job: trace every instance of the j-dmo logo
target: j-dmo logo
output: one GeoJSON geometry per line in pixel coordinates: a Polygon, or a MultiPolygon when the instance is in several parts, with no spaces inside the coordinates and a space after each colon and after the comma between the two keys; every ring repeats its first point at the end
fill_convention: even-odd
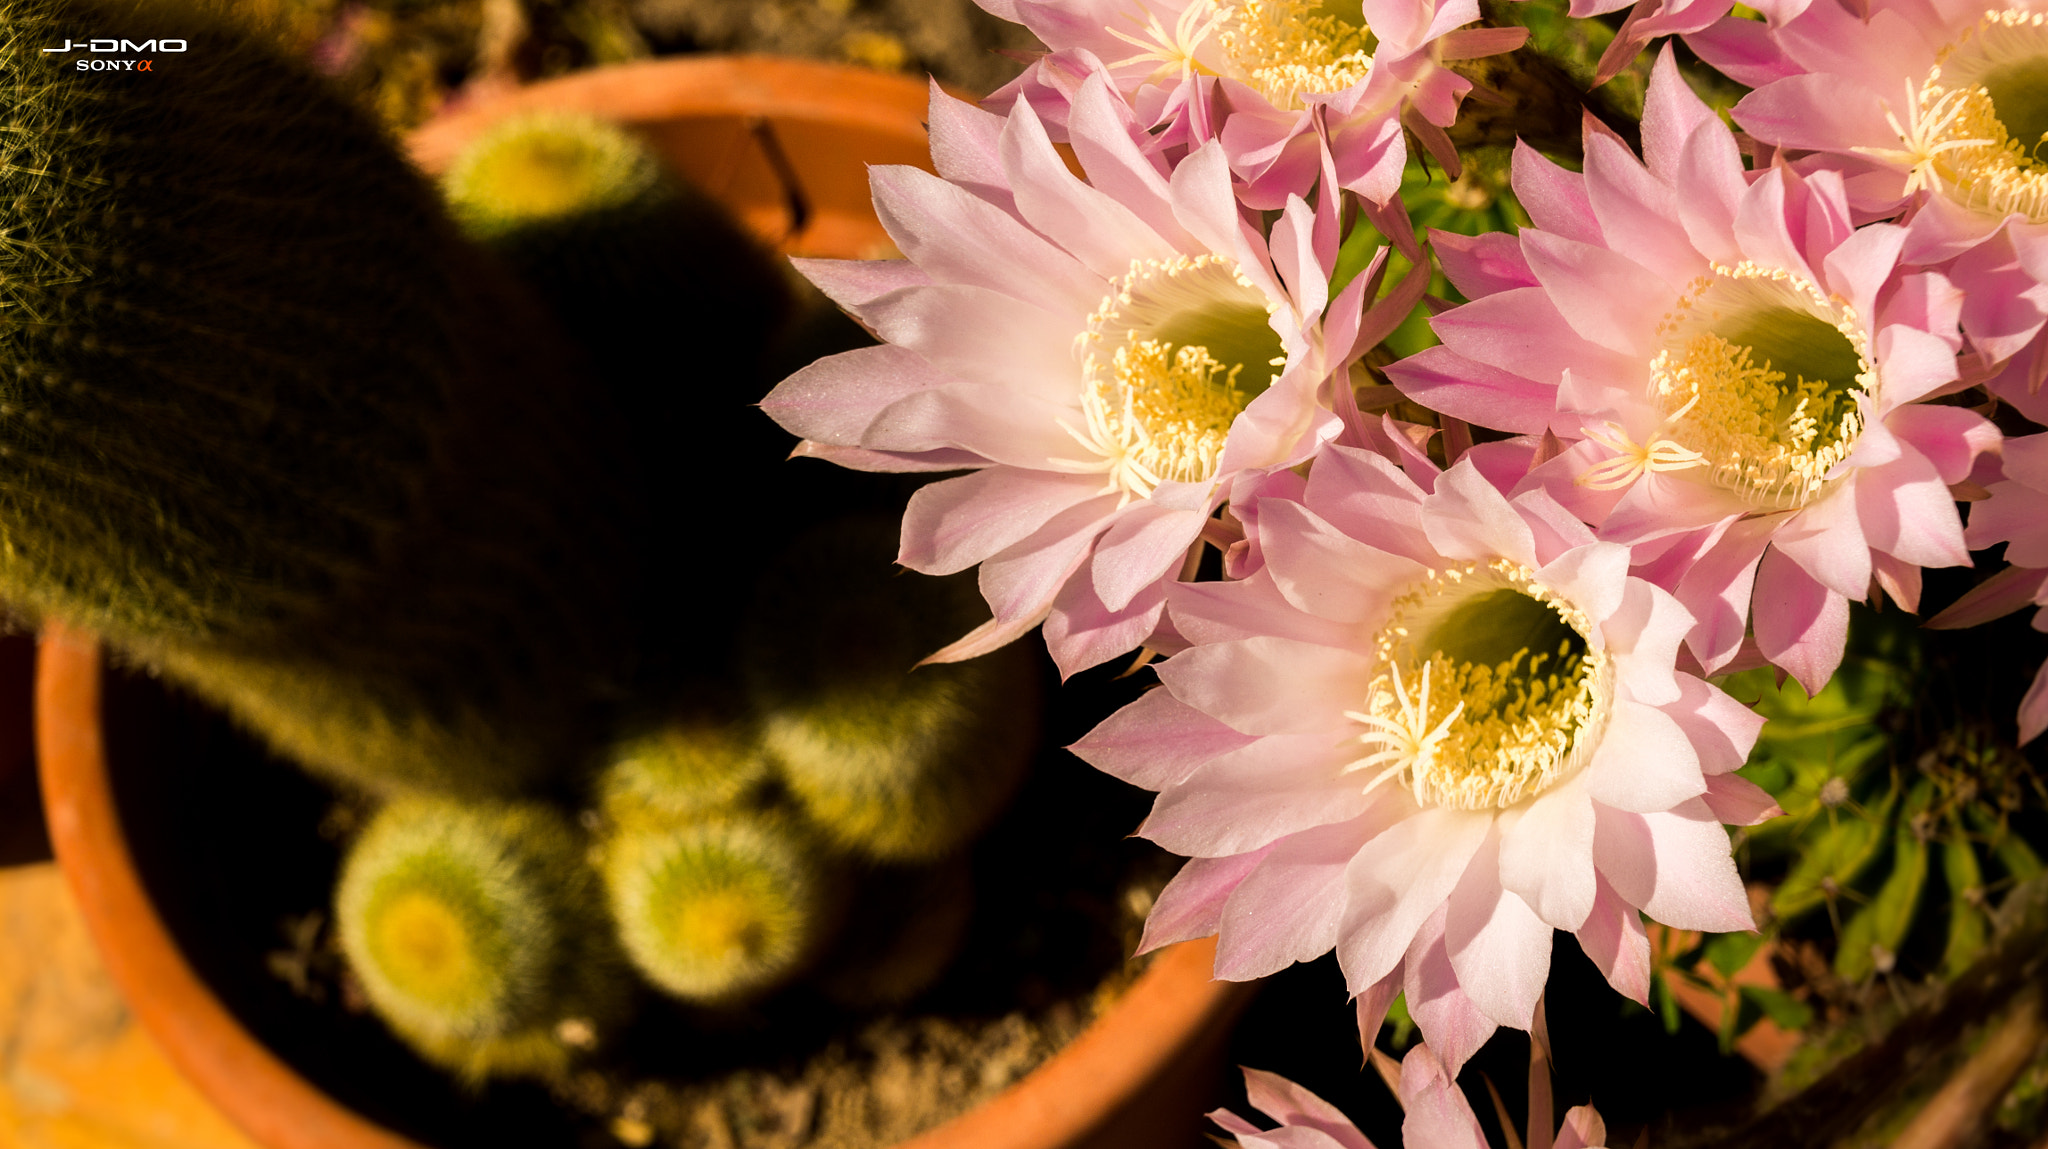
{"type": "Polygon", "coordinates": [[[76,41],[67,38],[63,46],[41,48],[42,53],[69,54],[73,52],[90,53],[74,61],[76,70],[85,71],[152,71],[152,59],[98,59],[94,55],[104,53],[128,54],[155,53],[179,53],[187,51],[188,43],[185,39],[155,39],[136,42],[126,39],[98,38],[76,41]]]}

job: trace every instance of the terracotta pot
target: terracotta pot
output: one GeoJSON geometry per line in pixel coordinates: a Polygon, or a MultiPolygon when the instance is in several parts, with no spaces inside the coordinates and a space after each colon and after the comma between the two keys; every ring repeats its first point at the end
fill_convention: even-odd
{"type": "MultiPolygon", "coordinates": [[[[927,164],[924,84],[856,69],[782,59],[677,59],[588,73],[524,89],[497,102],[460,111],[423,129],[410,143],[416,160],[431,171],[473,132],[512,110],[543,105],[599,111],[640,131],[695,182],[733,207],[752,228],[785,249],[845,258],[883,253],[888,242],[869,208],[865,166],[869,162],[927,164]]],[[[56,853],[109,970],[141,1020],[183,1072],[232,1119],[270,1149],[420,1149],[415,1144],[353,1114],[315,1089],[244,1030],[193,970],[150,902],[121,832],[110,782],[99,649],[92,637],[52,624],[41,637],[36,688],[36,732],[48,822],[56,853]]],[[[1190,1144],[1234,1017],[1249,998],[1250,986],[1211,981],[1214,942],[1195,942],[1166,950],[1102,1018],[1059,1054],[987,1104],[913,1139],[908,1149],[1071,1149],[1190,1144]]]]}

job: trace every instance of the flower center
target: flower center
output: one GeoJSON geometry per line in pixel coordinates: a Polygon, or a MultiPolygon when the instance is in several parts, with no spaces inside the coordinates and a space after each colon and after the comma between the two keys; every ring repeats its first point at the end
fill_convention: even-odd
{"type": "Polygon", "coordinates": [[[1579,477],[1585,485],[1613,490],[1647,471],[1673,471],[1736,495],[1761,511],[1793,510],[1815,499],[1852,448],[1864,422],[1863,403],[1877,387],[1867,338],[1855,311],[1800,277],[1746,262],[1699,278],[1658,325],[1664,347],[1651,362],[1649,392],[1665,419],[1646,445],[1632,444],[1617,426],[1608,428],[1619,440],[1593,432],[1591,437],[1623,453],[1579,477]]]}
{"type": "Polygon", "coordinates": [[[1892,122],[1906,147],[1885,157],[1910,162],[1909,194],[1926,185],[1968,206],[1999,215],[2019,213],[2036,222],[2048,222],[2048,13],[2015,11],[1988,12],[1973,29],[1944,50],[1916,96],[1909,90],[1910,123],[1892,122]]]}
{"type": "Polygon", "coordinates": [[[1431,572],[1394,602],[1392,618],[1375,639],[1382,671],[1370,684],[1364,709],[1345,714],[1366,728],[1358,740],[1371,751],[1346,769],[1373,773],[1366,790],[1398,777],[1421,805],[1473,809],[1505,808],[1548,788],[1582,767],[1605,724],[1612,693],[1612,663],[1590,640],[1591,624],[1583,612],[1538,581],[1528,568],[1501,559],[1490,563],[1467,563],[1431,572]]]}
{"type": "Polygon", "coordinates": [[[1081,400],[1086,428],[1065,427],[1095,457],[1084,461],[1054,460],[1065,470],[1108,473],[1106,492],[1146,498],[1162,481],[1203,482],[1214,477],[1231,426],[1238,413],[1273,381],[1286,360],[1280,338],[1270,325],[1271,305],[1231,260],[1211,255],[1133,261],[1127,274],[1117,279],[1075,343],[1085,380],[1081,400]]]}
{"type": "Polygon", "coordinates": [[[1230,14],[1215,33],[1232,75],[1260,91],[1276,108],[1301,109],[1304,96],[1339,92],[1363,81],[1371,70],[1374,38],[1360,18],[1359,4],[1340,0],[1238,0],[1225,6],[1230,14]]]}

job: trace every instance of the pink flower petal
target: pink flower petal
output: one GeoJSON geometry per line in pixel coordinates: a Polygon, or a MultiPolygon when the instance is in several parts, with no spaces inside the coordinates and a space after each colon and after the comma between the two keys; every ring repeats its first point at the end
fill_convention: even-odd
{"type": "Polygon", "coordinates": [[[2021,703],[2018,713],[2019,746],[2028,744],[2048,729],[2048,663],[2038,671],[2021,703]]]}
{"type": "Polygon", "coordinates": [[[1678,219],[1698,251],[1714,261],[1732,266],[1744,257],[1736,237],[1734,223],[1748,185],[1741,157],[1732,133],[1717,128],[1698,131],[1687,140],[1680,155],[1675,185],[1688,190],[1677,198],[1678,219]]]}
{"type": "Polygon", "coordinates": [[[1402,1133],[1403,1145],[1433,1149],[1487,1149],[1484,1134],[1463,1094],[1426,1045],[1418,1045],[1403,1058],[1401,1094],[1406,1110],[1402,1133]]]}
{"type": "Polygon", "coordinates": [[[1512,160],[1511,186],[1516,198],[1529,214],[1536,227],[1567,239],[1593,244],[1602,242],[1602,233],[1585,188],[1584,175],[1566,170],[1518,140],[1512,160]]]}
{"type": "Polygon", "coordinates": [[[1106,289],[1104,281],[1000,207],[914,167],[879,165],[869,169],[875,210],[894,242],[916,266],[935,281],[983,287],[1038,301],[1046,301],[1084,317],[1098,305],[1106,289]]]}
{"type": "Polygon", "coordinates": [[[1120,611],[1142,591],[1172,577],[1207,520],[1206,508],[1192,510],[1149,503],[1129,508],[1099,541],[1092,562],[1092,582],[1103,606],[1120,611]]]}
{"type": "Polygon", "coordinates": [[[1070,352],[1072,340],[1084,325],[992,289],[957,285],[906,289],[883,297],[868,305],[867,317],[881,339],[921,355],[933,368],[965,380],[1035,395],[1045,400],[1076,404],[1081,389],[1079,369],[1070,352]]]}
{"type": "Polygon", "coordinates": [[[1664,712],[1685,729],[1710,785],[1714,776],[1731,773],[1744,765],[1765,722],[1765,718],[1719,688],[1688,675],[1679,677],[1681,690],[1678,702],[1664,708],[1664,712]]]}
{"type": "Polygon", "coordinates": [[[1995,426],[1982,416],[1965,408],[1941,405],[1915,404],[1895,411],[1885,419],[1887,428],[1930,461],[1944,485],[1958,483],[1969,476],[1978,455],[2000,449],[2002,437],[1995,426]]]}
{"type": "Polygon", "coordinates": [[[1727,825],[1752,826],[1782,815],[1784,811],[1766,791],[1736,774],[1727,773],[1708,776],[1704,801],[1717,820],[1727,825]]]}
{"type": "Polygon", "coordinates": [[[1600,872],[1625,902],[1642,908],[1652,919],[1679,928],[1722,933],[1756,928],[1731,855],[1727,832],[1701,799],[1694,799],[1672,810],[1660,812],[1623,812],[1596,804],[1595,859],[1600,872]]]}
{"type": "Polygon", "coordinates": [[[1442,1059],[1453,1076],[1498,1028],[1495,1022],[1480,1011],[1463,988],[1450,961],[1444,932],[1449,907],[1439,906],[1419,929],[1403,960],[1405,1004],[1428,1046],[1442,1059]]]}
{"type": "Polygon", "coordinates": [[[1162,889],[1146,919],[1143,936],[1136,952],[1140,955],[1180,941],[1211,936],[1217,933],[1224,904],[1233,890],[1274,848],[1270,846],[1243,854],[1212,858],[1190,858],[1162,889]]]}
{"type": "Polygon", "coordinates": [[[1552,929],[1515,894],[1502,888],[1498,832],[1489,835],[1449,898],[1445,926],[1445,947],[1461,987],[1476,1009],[1499,1025],[1528,1030],[1549,974],[1552,929]]]}
{"type": "Polygon", "coordinates": [[[1715,673],[1735,656],[1747,633],[1753,588],[1760,560],[1781,518],[1773,516],[1731,522],[1715,544],[1690,568],[1674,592],[1697,620],[1686,642],[1708,672],[1715,673]]]}
{"type": "Polygon", "coordinates": [[[1637,907],[1624,900],[1603,876],[1599,881],[1593,907],[1584,924],[1575,932],[1581,947],[1616,991],[1640,1004],[1647,1004],[1650,984],[1650,956],[1647,934],[1637,907]]]}
{"type": "Polygon", "coordinates": [[[1481,561],[1504,557],[1531,568],[1537,566],[1533,531],[1502,494],[1469,464],[1451,467],[1438,480],[1435,491],[1423,500],[1423,530],[1436,551],[1448,558],[1481,561]]]}
{"type": "Polygon", "coordinates": [[[1359,847],[1405,812],[1402,803],[1380,801],[1356,819],[1304,830],[1281,839],[1233,892],[1222,913],[1215,971],[1217,978],[1236,981],[1252,980],[1273,974],[1297,962],[1315,960],[1336,945],[1343,912],[1345,869],[1359,847]]]}
{"type": "Polygon", "coordinates": [[[1341,713],[1362,706],[1375,665],[1367,653],[1270,637],[1258,637],[1197,647],[1160,664],[1157,674],[1176,697],[1242,731],[1253,734],[1329,734],[1342,724],[1341,713]]]}
{"type": "Polygon", "coordinates": [[[1595,893],[1593,850],[1595,823],[1593,808],[1581,779],[1571,779],[1535,798],[1521,818],[1508,825],[1503,832],[1499,864],[1499,882],[1553,927],[1577,930],[1591,909],[1595,893]]]}
{"type": "Polygon", "coordinates": [[[1673,676],[1678,648],[1693,625],[1693,619],[1676,598],[1660,588],[1638,579],[1628,582],[1619,607],[1600,629],[1620,665],[1617,669],[1620,683],[1636,702],[1661,707],[1675,702],[1681,697],[1680,681],[1690,676],[1673,676]]]}
{"type": "Polygon", "coordinates": [[[1585,776],[1589,794],[1595,802],[1615,809],[1641,813],[1670,810],[1706,792],[1706,784],[1698,759],[1683,728],[1662,710],[1618,697],[1613,703],[1605,730],[1585,776]]]}
{"type": "MultiPolygon", "coordinates": [[[[1694,247],[1678,219],[1677,196],[1669,183],[1656,177],[1620,143],[1604,135],[1594,134],[1585,139],[1585,170],[1587,195],[1599,220],[1604,242],[1636,265],[1649,270],[1673,293],[1684,292],[1694,278],[1708,271],[1708,262],[1694,247]]],[[[1628,301],[1639,309],[1644,303],[1641,299],[1628,301]]],[[[1627,347],[1600,338],[1610,346],[1627,347]]],[[[1650,126],[1645,125],[1646,145],[1650,126]]],[[[1526,248],[1529,236],[1522,236],[1526,248]]]]}
{"type": "Polygon", "coordinates": [[[1440,268],[1462,295],[1473,298],[1519,287],[1535,287],[1540,285],[1522,256],[1519,243],[1513,235],[1505,232],[1490,232],[1474,237],[1432,230],[1429,237],[1440,268]]]}
{"type": "Polygon", "coordinates": [[[1337,954],[1353,993],[1377,981],[1401,959],[1424,921],[1440,909],[1491,826],[1492,814],[1433,808],[1418,812],[1367,843],[1355,857],[1347,874],[1349,895],[1337,954]]]}
{"type": "MultiPolygon", "coordinates": [[[[2032,569],[2009,565],[1973,588],[1955,603],[1923,624],[1932,629],[1956,629],[1977,626],[2037,602],[2048,585],[2048,567],[2032,569]]],[[[1977,512],[1973,510],[1973,525],[1977,512]]]]}
{"type": "MultiPolygon", "coordinates": [[[[1657,315],[1644,306],[1647,301],[1676,297],[1674,289],[1633,259],[1601,246],[1573,241],[1538,229],[1520,232],[1525,258],[1553,300],[1570,299],[1572,307],[1560,309],[1567,323],[1587,342],[1646,362],[1655,351],[1654,330],[1657,315]]],[[[1631,242],[1641,242],[1641,237],[1629,236],[1631,242]]]]}
{"type": "Polygon", "coordinates": [[[1795,678],[1809,696],[1817,694],[1839,664],[1846,643],[1847,599],[1819,584],[1796,563],[1773,547],[1764,553],[1758,567],[1752,601],[1755,641],[1766,658],[1795,678]]]}
{"type": "MultiPolygon", "coordinates": [[[[1579,337],[1544,289],[1525,288],[1483,297],[1431,319],[1431,327],[1447,346],[1464,357],[1538,383],[1549,384],[1561,381],[1567,371],[1601,385],[1638,384],[1647,376],[1647,358],[1624,355],[1579,337]]],[[[1480,420],[1480,425],[1492,425],[1490,420],[1480,420]]]]}
{"type": "Polygon", "coordinates": [[[925,574],[947,574],[963,570],[1023,540],[1059,513],[1100,494],[1100,482],[1092,478],[1001,467],[922,486],[910,499],[902,527],[903,543],[896,562],[925,574]]]}
{"type": "Polygon", "coordinates": [[[786,430],[803,438],[833,445],[857,445],[876,416],[893,403],[915,392],[947,385],[954,380],[909,350],[886,345],[858,349],[819,359],[783,381],[760,403],[763,410],[786,430]]]}
{"type": "Polygon", "coordinates": [[[793,258],[791,264],[829,298],[851,313],[860,314],[867,303],[890,292],[910,287],[929,286],[934,282],[926,270],[907,260],[852,260],[793,258]]]}
{"type": "Polygon", "coordinates": [[[1138,833],[1177,854],[1206,857],[1243,853],[1304,830],[1356,818],[1368,808],[1369,801],[1406,800],[1404,791],[1364,796],[1360,782],[1340,772],[1354,753],[1325,734],[1272,736],[1199,766],[1184,782],[1163,790],[1138,833]]]}
{"type": "Polygon", "coordinates": [[[1960,518],[1946,484],[1931,461],[1910,449],[1899,461],[1860,473],[1856,487],[1857,507],[1869,545],[1922,567],[1964,566],[1971,564],[1960,518]]]}
{"type": "MultiPolygon", "coordinates": [[[[1832,592],[1847,598],[1862,599],[1869,589],[1871,568],[1865,530],[1874,525],[1863,511],[1866,500],[1862,488],[1873,485],[1871,469],[1865,469],[1839,481],[1837,485],[1784,522],[1773,537],[1773,550],[1796,561],[1809,575],[1832,592]]],[[[1947,498],[1945,485],[1941,496],[1947,498]]]]}
{"type": "Polygon", "coordinates": [[[1312,1129],[1324,1134],[1344,1149],[1372,1149],[1371,1145],[1342,1112],[1310,1091],[1276,1074],[1244,1068],[1248,1103],[1285,1127],[1312,1129]]]}
{"type": "Polygon", "coordinates": [[[1105,193],[1082,182],[1066,168],[1028,101],[1020,99],[1009,115],[999,145],[1018,209],[1026,221],[1105,280],[1126,274],[1133,258],[1171,259],[1178,252],[1127,208],[1105,193]]]}
{"type": "Polygon", "coordinates": [[[1694,135],[1721,129],[1717,117],[1692,90],[1679,73],[1671,45],[1667,43],[1659,53],[1646,89],[1642,126],[1643,156],[1648,172],[1666,185],[1680,185],[1680,160],[1686,146],[1694,135]]]}
{"type": "Polygon", "coordinates": [[[1073,577],[1061,589],[1044,621],[1041,633],[1063,681],[1077,673],[1145,645],[1164,618],[1165,588],[1163,580],[1144,588],[1125,605],[1114,610],[1104,605],[1095,593],[1091,578],[1073,577]]]}
{"type": "Polygon", "coordinates": [[[1552,422],[1557,402],[1557,387],[1466,358],[1448,346],[1434,346],[1392,364],[1386,372],[1405,396],[1435,411],[1479,425],[1522,434],[1541,434],[1552,422]]]}
{"type": "Polygon", "coordinates": [[[1596,1110],[1590,1105],[1574,1107],[1567,1112],[1553,1149],[1599,1149],[1609,1143],[1605,1123],[1596,1110]]]}
{"type": "Polygon", "coordinates": [[[1077,94],[1069,124],[1072,147],[1088,175],[1089,183],[1122,204],[1162,238],[1186,250],[1198,250],[1198,241],[1190,236],[1174,216],[1170,188],[1161,165],[1143,155],[1131,133],[1137,126],[1131,122],[1131,111],[1112,92],[1105,78],[1100,73],[1085,80],[1077,94]]]}
{"type": "Polygon", "coordinates": [[[940,177],[1015,216],[1014,202],[1000,158],[999,143],[1003,117],[947,95],[934,78],[930,84],[928,126],[934,167],[940,177]]]}
{"type": "Polygon", "coordinates": [[[1260,534],[1274,584],[1295,608],[1318,617],[1344,623],[1358,623],[1383,615],[1393,595],[1421,577],[1425,568],[1409,559],[1384,552],[1337,531],[1299,503],[1276,501],[1263,508],[1260,518],[1260,534]]]}
{"type": "Polygon", "coordinates": [[[1239,750],[1256,740],[1182,703],[1163,688],[1154,688],[1110,716],[1067,749],[1094,767],[1134,785],[1155,791],[1182,781],[1203,763],[1239,750]]]}

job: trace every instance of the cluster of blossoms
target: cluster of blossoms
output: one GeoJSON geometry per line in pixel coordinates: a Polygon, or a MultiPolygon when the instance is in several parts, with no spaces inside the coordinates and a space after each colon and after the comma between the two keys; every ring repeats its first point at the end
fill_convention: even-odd
{"type": "MultiPolygon", "coordinates": [[[[899,562],[930,574],[978,568],[993,618],[932,658],[972,658],[1038,628],[1063,674],[1149,651],[1160,683],[1073,747],[1091,764],[1159,795],[1141,834],[1190,859],[1151,911],[1145,947],[1215,934],[1218,977],[1250,979],[1335,950],[1368,1040],[1399,992],[1428,1043],[1421,1079],[1449,1078],[1497,1027],[1531,1028],[1548,972],[1553,929],[1570,932],[1618,991],[1642,1001],[1651,977],[1644,917],[1686,930],[1754,929],[1726,829],[1776,816],[1771,797],[1738,776],[1762,721],[1708,678],[1768,663],[1817,692],[1842,660],[1850,602],[1883,598],[1917,611],[1923,568],[1969,565],[1971,549],[2006,542],[2011,565],[1936,620],[1963,626],[2048,598],[2048,436],[2005,439],[1989,414],[2048,419],[2048,13],[1985,0],[1783,0],[1749,19],[1724,0],[1641,0],[1600,69],[1611,74],[1654,36],[1675,35],[1752,92],[1731,110],[1739,135],[1689,88],[1667,47],[1650,71],[1639,150],[1589,117],[1579,171],[1518,145],[1511,185],[1533,226],[1475,236],[1430,234],[1431,256],[1466,302],[1430,307],[1439,344],[1384,369],[1403,396],[1435,413],[1429,427],[1360,412],[1361,361],[1424,301],[1430,266],[1398,194],[1413,147],[1455,173],[1450,134],[1472,85],[1452,64],[1518,49],[1523,29],[1482,27],[1474,0],[980,0],[1038,34],[1050,51],[979,108],[932,91],[933,173],[875,168],[875,205],[905,259],[799,266],[882,341],[799,371],[763,403],[809,454],[870,470],[953,472],[910,500],[899,562]],[[1362,271],[1339,259],[1366,226],[1388,240],[1362,271]],[[1403,278],[1387,273],[1396,250],[1421,265],[1403,278]]],[[[2027,696],[2023,734],[2048,726],[2047,680],[2027,696]]],[[[1575,17],[1623,6],[1573,0],[1575,17]]]]}

